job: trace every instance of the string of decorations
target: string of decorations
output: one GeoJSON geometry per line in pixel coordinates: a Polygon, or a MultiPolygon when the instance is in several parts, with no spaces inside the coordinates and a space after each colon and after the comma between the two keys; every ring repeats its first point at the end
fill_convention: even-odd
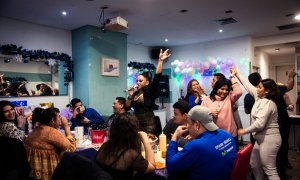
{"type": "MultiPolygon", "coordinates": [[[[46,65],[53,66],[57,63],[62,62],[64,63],[63,68],[64,66],[64,85],[68,85],[68,82],[71,82],[73,78],[73,63],[70,56],[68,54],[64,53],[54,52],[50,52],[43,50],[29,50],[25,49],[24,50],[22,46],[19,47],[13,44],[9,44],[5,45],[0,45],[0,54],[7,55],[13,55],[16,61],[19,62],[28,63],[31,61],[44,61],[46,65]]],[[[12,59],[13,58],[7,58],[3,60],[5,63],[9,63],[12,59]]]]}
{"type": "Polygon", "coordinates": [[[13,84],[18,84],[18,85],[22,83],[28,83],[27,79],[23,77],[4,77],[4,79],[5,81],[10,83],[13,84]]]}
{"type": "Polygon", "coordinates": [[[128,78],[127,79],[127,86],[129,87],[134,85],[137,79],[138,74],[141,74],[145,72],[151,72],[155,70],[156,69],[155,65],[150,63],[146,63],[134,62],[130,61],[128,64],[127,71],[128,78]]]}
{"type": "Polygon", "coordinates": [[[128,67],[131,67],[132,69],[136,69],[140,71],[145,71],[145,72],[154,70],[157,68],[153,65],[155,64],[148,63],[132,62],[131,61],[128,63],[128,67]]]}

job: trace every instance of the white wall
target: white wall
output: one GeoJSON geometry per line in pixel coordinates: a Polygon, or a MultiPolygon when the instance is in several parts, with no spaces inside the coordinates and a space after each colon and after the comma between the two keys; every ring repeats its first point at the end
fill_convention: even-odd
{"type": "Polygon", "coordinates": [[[140,63],[150,62],[151,58],[150,59],[149,47],[140,45],[130,44],[128,42],[127,47],[127,63],[131,62],[129,61],[136,62],[142,62],[140,63]]]}
{"type": "Polygon", "coordinates": [[[272,45],[277,44],[290,43],[300,41],[300,32],[294,32],[296,33],[291,33],[279,35],[274,35],[262,37],[253,39],[253,46],[256,47],[272,45]]]}
{"type": "Polygon", "coordinates": [[[30,50],[35,50],[40,49],[45,50],[51,52],[57,51],[58,52],[63,52],[72,55],[72,42],[71,31],[67,30],[59,29],[41,25],[31,23],[17,20],[0,17],[0,44],[14,44],[18,46],[22,46],[24,48],[30,50]]]}
{"type": "Polygon", "coordinates": [[[269,58],[268,54],[265,53],[260,50],[256,50],[255,53],[253,60],[251,63],[252,63],[252,66],[256,66],[260,68],[259,72],[261,75],[261,76],[263,79],[268,78],[270,77],[269,72],[269,58]]]}
{"type": "MultiPolygon", "coordinates": [[[[57,51],[58,52],[63,52],[67,54],[72,55],[72,40],[71,31],[49,27],[17,20],[0,17],[0,45],[9,44],[14,44],[22,47],[29,50],[35,50],[40,49],[45,50],[51,52],[57,51]]],[[[44,102],[54,102],[56,107],[63,107],[70,102],[70,94],[69,96],[47,97],[38,97],[16,98],[3,98],[10,100],[19,100],[24,99],[28,100],[28,105],[37,105],[44,102]]],[[[24,66],[25,68],[25,64],[21,64],[20,68],[24,66]]]]}
{"type": "MultiPolygon", "coordinates": [[[[284,55],[271,56],[273,55],[269,56],[269,62],[271,62],[269,67],[270,71],[269,70],[270,74],[270,78],[275,79],[276,79],[276,66],[284,66],[288,65],[295,66],[295,54],[282,54],[284,55]]],[[[286,82],[281,82],[284,83],[286,82]]]]}

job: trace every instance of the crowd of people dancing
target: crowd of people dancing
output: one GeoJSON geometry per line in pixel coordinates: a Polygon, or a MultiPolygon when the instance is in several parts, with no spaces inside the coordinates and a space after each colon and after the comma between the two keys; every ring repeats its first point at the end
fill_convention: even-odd
{"type": "MultiPolygon", "coordinates": [[[[206,92],[196,79],[190,80],[187,86],[186,96],[173,104],[173,118],[169,120],[163,130],[169,142],[166,155],[166,167],[168,171],[168,179],[230,179],[232,169],[236,154],[239,149],[239,136],[251,133],[251,141],[254,146],[251,157],[250,163],[255,179],[260,180],[266,177],[271,180],[286,179],[285,168],[289,165],[288,158],[288,138],[289,130],[288,111],[293,109],[292,103],[287,94],[294,86],[295,71],[291,71],[286,85],[277,85],[273,79],[262,79],[258,73],[251,73],[247,79],[241,75],[235,67],[231,67],[228,75],[217,73],[213,75],[211,84],[212,92],[206,92]],[[236,104],[242,95],[242,87],[249,93],[245,97],[245,113],[250,115],[250,126],[242,127],[236,104]],[[178,151],[178,147],[182,147],[182,151],[178,151]]],[[[157,68],[153,80],[150,73],[144,73],[139,75],[135,86],[129,88],[127,98],[117,96],[113,104],[113,114],[106,120],[94,108],[85,108],[80,99],[74,97],[66,109],[49,108],[45,109],[36,108],[30,117],[22,117],[16,113],[15,108],[10,101],[0,101],[0,137],[13,138],[23,143],[29,170],[18,175],[38,179],[50,179],[65,151],[73,152],[76,148],[75,140],[69,131],[78,126],[84,126],[84,130],[87,134],[89,127],[107,127],[109,136],[107,141],[100,147],[95,158],[95,163],[110,174],[113,179],[132,179],[139,174],[152,173],[151,179],[157,179],[161,178],[152,174],[155,168],[155,155],[148,139],[160,136],[162,129],[158,124],[154,114],[155,99],[159,96],[157,89],[162,73],[163,64],[171,55],[169,50],[161,51],[158,58],[157,68]],[[29,135],[25,137],[24,125],[29,118],[34,122],[34,128],[29,135]],[[58,130],[60,126],[64,130],[64,135],[58,130]],[[141,149],[145,149],[145,157],[141,153],[141,149]],[[132,113],[127,111],[132,108],[132,113]]],[[[40,84],[40,89],[47,89],[45,84],[40,84]]],[[[3,85],[4,83],[2,74],[0,80],[3,85]]]]}

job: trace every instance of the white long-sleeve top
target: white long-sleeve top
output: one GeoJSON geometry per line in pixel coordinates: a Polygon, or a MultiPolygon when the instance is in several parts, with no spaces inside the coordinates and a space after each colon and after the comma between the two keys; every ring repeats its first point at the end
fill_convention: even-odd
{"type": "Polygon", "coordinates": [[[252,133],[253,131],[253,135],[266,134],[278,134],[279,132],[279,128],[277,120],[278,120],[278,115],[276,103],[271,100],[266,98],[262,98],[258,97],[256,89],[249,81],[244,78],[239,74],[237,74],[237,77],[248,92],[255,98],[255,102],[252,109],[250,118],[251,122],[250,126],[244,129],[246,133],[252,133]]]}

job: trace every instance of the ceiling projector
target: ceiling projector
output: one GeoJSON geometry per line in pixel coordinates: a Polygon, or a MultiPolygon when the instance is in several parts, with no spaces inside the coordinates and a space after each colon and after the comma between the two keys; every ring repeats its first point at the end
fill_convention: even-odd
{"type": "Polygon", "coordinates": [[[108,20],[108,21],[105,25],[105,29],[107,30],[111,30],[109,31],[115,32],[127,29],[128,27],[128,22],[126,20],[119,16],[116,17],[108,20]]]}

